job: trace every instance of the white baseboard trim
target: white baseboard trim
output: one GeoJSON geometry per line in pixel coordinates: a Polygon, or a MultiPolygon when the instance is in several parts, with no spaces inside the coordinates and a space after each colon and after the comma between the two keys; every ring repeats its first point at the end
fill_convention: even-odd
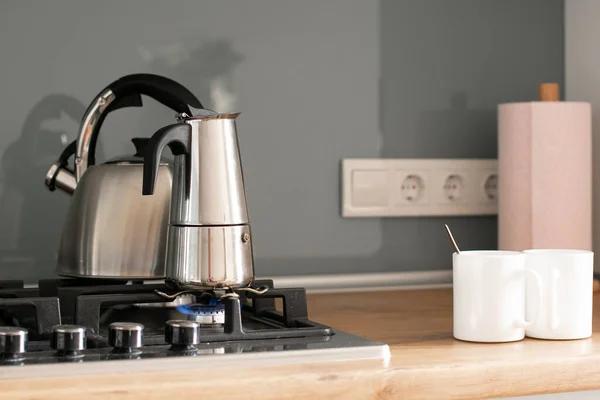
{"type": "Polygon", "coordinates": [[[275,287],[281,287],[285,288],[296,287],[304,287],[310,293],[382,290],[418,289],[446,288],[451,287],[452,281],[452,270],[434,270],[430,271],[398,272],[380,273],[345,274],[285,276],[278,276],[270,277],[274,282],[275,287]]]}

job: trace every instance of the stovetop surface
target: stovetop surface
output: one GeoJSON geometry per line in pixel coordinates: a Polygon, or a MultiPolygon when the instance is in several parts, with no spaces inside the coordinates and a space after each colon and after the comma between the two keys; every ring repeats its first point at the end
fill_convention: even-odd
{"type": "MultiPolygon", "coordinates": [[[[76,364],[102,361],[171,360],[177,357],[184,359],[200,357],[204,360],[225,355],[263,354],[271,352],[289,354],[296,350],[308,355],[317,351],[335,358],[350,356],[348,352],[340,352],[339,349],[358,349],[354,356],[373,358],[385,357],[388,346],[340,331],[308,319],[305,289],[276,289],[270,280],[258,281],[252,286],[269,288],[264,294],[241,292],[210,303],[217,305],[223,314],[220,323],[199,325],[199,343],[185,346],[168,344],[165,334],[165,322],[171,320],[187,320],[195,318],[185,306],[176,305],[158,294],[172,290],[163,283],[153,284],[73,279],[40,281],[38,288],[26,289],[18,282],[0,282],[0,326],[15,326],[27,329],[29,339],[25,351],[19,354],[0,354],[0,368],[46,364],[76,364]],[[84,349],[74,352],[59,352],[51,346],[54,327],[63,324],[74,324],[85,328],[87,343],[84,349]],[[113,347],[109,339],[109,325],[113,322],[130,322],[143,324],[143,347],[125,349],[113,347]],[[282,308],[278,311],[275,301],[282,298],[282,308]]],[[[199,296],[195,296],[193,301],[198,301],[199,296]]]]}
{"type": "Polygon", "coordinates": [[[144,360],[181,357],[190,358],[202,357],[205,361],[221,355],[247,355],[260,353],[320,350],[331,351],[331,360],[335,360],[336,356],[348,359],[348,354],[333,354],[337,349],[352,348],[371,349],[359,354],[370,354],[369,358],[379,358],[384,356],[383,344],[344,332],[336,332],[335,335],[322,337],[278,339],[200,343],[190,350],[173,351],[168,344],[154,345],[145,345],[139,352],[132,354],[123,354],[113,353],[110,348],[92,348],[83,350],[78,357],[66,357],[58,356],[54,350],[48,349],[30,352],[22,359],[14,360],[4,360],[0,366],[12,367],[45,364],[75,364],[106,361],[144,360]]]}

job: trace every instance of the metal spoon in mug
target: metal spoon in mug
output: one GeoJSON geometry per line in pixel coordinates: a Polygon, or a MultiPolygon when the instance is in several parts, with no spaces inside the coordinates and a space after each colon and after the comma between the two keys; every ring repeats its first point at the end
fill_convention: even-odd
{"type": "Polygon", "coordinates": [[[452,234],[448,225],[446,224],[444,224],[444,225],[450,241],[452,245],[458,254],[460,254],[460,251],[456,242],[452,234]]]}

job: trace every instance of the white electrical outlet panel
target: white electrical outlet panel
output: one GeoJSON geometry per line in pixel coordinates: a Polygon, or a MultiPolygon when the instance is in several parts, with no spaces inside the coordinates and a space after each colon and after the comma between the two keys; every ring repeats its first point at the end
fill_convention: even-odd
{"type": "Polygon", "coordinates": [[[497,160],[493,159],[344,159],[342,163],[342,216],[347,217],[395,217],[399,216],[490,215],[497,214],[498,183],[497,160]]]}

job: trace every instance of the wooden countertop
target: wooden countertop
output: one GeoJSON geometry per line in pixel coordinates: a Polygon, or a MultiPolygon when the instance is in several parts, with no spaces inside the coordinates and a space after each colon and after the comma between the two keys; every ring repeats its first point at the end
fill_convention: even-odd
{"type": "Polygon", "coordinates": [[[219,368],[209,371],[203,370],[136,372],[117,374],[107,370],[104,374],[74,378],[65,377],[0,380],[0,399],[43,399],[47,400],[88,399],[196,399],[208,396],[212,398],[281,399],[475,399],[600,389],[600,310],[595,307],[593,338],[574,341],[548,341],[529,339],[509,344],[475,344],[456,341],[452,336],[452,295],[449,289],[434,290],[388,291],[373,294],[357,293],[322,294],[309,296],[310,318],[336,328],[390,344],[392,358],[387,365],[380,360],[269,366],[219,368]]]}

